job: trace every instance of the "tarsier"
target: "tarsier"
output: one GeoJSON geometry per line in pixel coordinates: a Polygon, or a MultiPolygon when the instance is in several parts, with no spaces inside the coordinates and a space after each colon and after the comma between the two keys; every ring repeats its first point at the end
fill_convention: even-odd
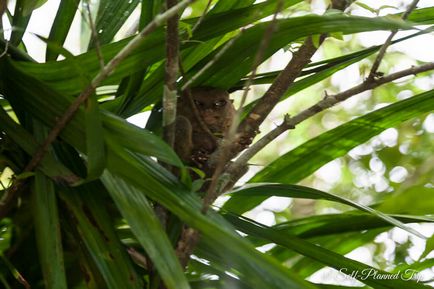
{"type": "Polygon", "coordinates": [[[208,169],[207,162],[210,156],[217,148],[220,141],[229,129],[233,120],[235,113],[234,107],[227,91],[219,89],[207,87],[200,87],[191,90],[189,93],[184,92],[178,101],[177,108],[176,130],[175,141],[175,150],[184,162],[198,167],[208,174],[208,169]]]}

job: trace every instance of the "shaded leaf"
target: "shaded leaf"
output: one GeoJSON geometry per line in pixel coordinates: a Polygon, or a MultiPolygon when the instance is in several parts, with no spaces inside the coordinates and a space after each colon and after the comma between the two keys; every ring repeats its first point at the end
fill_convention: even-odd
{"type": "MultiPolygon", "coordinates": [[[[67,283],[65,273],[62,245],[56,195],[54,186],[51,180],[40,171],[36,171],[34,180],[32,196],[32,204],[39,258],[44,276],[45,288],[62,289],[67,289],[67,283]]],[[[43,140],[46,136],[47,132],[39,123],[35,123],[35,132],[39,140],[43,140]]]]}
{"type": "MultiPolygon", "coordinates": [[[[253,197],[259,197],[268,198],[272,196],[289,197],[296,198],[317,199],[328,200],[348,205],[362,211],[367,212],[391,224],[418,236],[421,238],[425,238],[422,234],[409,227],[405,226],[402,222],[379,211],[352,201],[343,197],[304,186],[284,184],[252,184],[241,187],[230,194],[237,197],[245,206],[249,206],[250,199],[253,199],[255,205],[256,201],[253,197]]],[[[230,203],[224,206],[224,210],[233,211],[237,209],[237,207],[233,208],[230,205],[234,203],[230,203]]]]}
{"type": "MultiPolygon", "coordinates": [[[[336,128],[326,132],[312,139],[280,157],[254,176],[249,182],[268,182],[295,183],[300,181],[330,161],[344,155],[350,150],[360,144],[365,142],[382,131],[386,129],[397,125],[404,121],[428,112],[434,109],[434,89],[372,112],[348,122],[336,128]],[[317,153],[312,154],[313,151],[317,153]]],[[[253,197],[249,200],[249,204],[241,204],[234,195],[224,206],[231,206],[232,212],[241,213],[251,209],[266,199],[262,197],[253,197]]]]}

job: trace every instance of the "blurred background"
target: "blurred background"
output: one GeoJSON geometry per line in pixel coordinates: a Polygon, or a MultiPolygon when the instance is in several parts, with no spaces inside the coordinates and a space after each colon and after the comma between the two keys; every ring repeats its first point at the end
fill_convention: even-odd
{"type": "MultiPolygon", "coordinates": [[[[388,129],[366,143],[355,148],[346,155],[329,163],[301,182],[300,184],[342,196],[365,205],[372,205],[385,200],[384,204],[377,209],[393,214],[395,208],[409,208],[408,213],[432,214],[434,205],[428,189],[434,187],[434,112],[419,118],[410,120],[397,127],[388,129]],[[395,203],[392,193],[401,195],[399,204],[395,203]]],[[[411,76],[358,95],[304,122],[295,129],[282,135],[251,161],[249,173],[241,180],[246,181],[264,166],[281,155],[316,136],[356,117],[427,90],[434,89],[434,74],[418,75],[416,81],[411,76]]],[[[427,242],[400,229],[393,229],[372,237],[367,243],[348,254],[349,257],[386,270],[393,264],[405,263],[410,264],[416,260],[433,257],[431,240],[427,242]]],[[[360,83],[369,71],[373,57],[348,67],[316,85],[302,91],[282,102],[275,108],[270,118],[261,127],[261,134],[268,132],[281,122],[285,114],[293,115],[308,107],[324,97],[326,92],[330,94],[337,93],[360,83]]],[[[346,211],[349,207],[330,202],[272,197],[245,215],[263,224],[270,225],[307,216],[346,211]]],[[[390,47],[380,67],[380,71],[386,74],[426,62],[434,62],[434,35],[430,33],[410,39],[390,47]]],[[[382,44],[389,34],[388,32],[370,32],[343,36],[344,42],[337,36],[328,38],[314,57],[314,61],[332,58],[375,45],[382,44]]],[[[24,41],[27,50],[34,59],[44,62],[45,44],[36,35],[47,37],[58,6],[59,0],[49,0],[33,13],[24,41]]],[[[382,0],[364,0],[353,3],[347,12],[356,15],[372,17],[392,14],[403,10],[412,1],[382,0]]],[[[72,28],[67,38],[65,48],[75,55],[83,51],[82,43],[86,43],[90,36],[89,25],[78,12],[72,28]]],[[[303,15],[311,12],[323,14],[329,1],[314,0],[304,2],[284,12],[292,16],[303,15]]],[[[279,51],[260,67],[260,72],[277,71],[285,66],[296,46],[279,51]]],[[[116,38],[121,39],[131,34],[132,29],[138,20],[140,6],[137,11],[130,16],[116,38]]],[[[326,280],[336,284],[337,275],[324,268],[309,278],[313,281],[326,280]]],[[[208,2],[200,0],[185,11],[183,17],[199,16],[208,2]]],[[[129,121],[141,127],[145,126],[149,111],[145,111],[130,118],[129,121]]],[[[269,85],[258,85],[251,88],[248,102],[262,95],[269,85]]],[[[413,224],[412,227],[426,236],[434,234],[434,226],[413,224]]],[[[426,269],[421,272],[423,279],[434,278],[433,269],[426,269]]],[[[7,35],[11,28],[8,19],[4,14],[2,21],[7,35]]],[[[418,7],[433,6],[433,0],[421,0],[418,7]]],[[[11,172],[3,171],[1,178],[2,183],[7,182],[11,172]]],[[[231,95],[236,105],[242,92],[238,91],[231,95]]],[[[223,196],[216,202],[217,207],[227,199],[223,196]]],[[[13,12],[14,0],[8,2],[9,9],[13,12]]],[[[407,33],[399,33],[395,38],[403,37],[407,33]]],[[[350,280],[343,280],[348,284],[357,284],[350,280]]],[[[270,250],[269,246],[261,250],[270,250]]]]}

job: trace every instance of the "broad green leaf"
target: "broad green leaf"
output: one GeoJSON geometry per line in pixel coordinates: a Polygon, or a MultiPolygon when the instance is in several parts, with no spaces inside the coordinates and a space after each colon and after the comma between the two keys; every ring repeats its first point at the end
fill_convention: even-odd
{"type": "MultiPolygon", "coordinates": [[[[48,41],[57,45],[62,46],[66,38],[77,10],[78,5],[80,1],[78,0],[61,0],[57,13],[50,31],[48,41]]],[[[59,54],[54,51],[47,49],[46,54],[46,60],[48,61],[57,59],[58,55],[59,54]]]]}
{"type": "Polygon", "coordinates": [[[110,134],[106,137],[114,137],[117,142],[121,143],[123,147],[142,154],[147,155],[154,156],[168,163],[178,166],[182,166],[182,163],[174,151],[160,138],[151,132],[141,129],[138,127],[129,123],[123,119],[103,111],[103,121],[105,130],[110,134]]]}
{"type": "Polygon", "coordinates": [[[86,180],[92,180],[97,179],[101,175],[105,168],[105,164],[106,160],[105,151],[104,132],[102,124],[102,118],[100,113],[99,106],[96,95],[92,95],[85,103],[85,117],[86,139],[87,165],[87,170],[88,172],[86,180]]]}
{"type": "MultiPolygon", "coordinates": [[[[217,4],[204,19],[202,23],[194,34],[193,37],[194,40],[205,40],[221,36],[237,28],[253,23],[258,20],[274,14],[276,10],[276,6],[280,0],[270,0],[254,5],[238,6],[239,1],[235,2],[228,0],[232,3],[227,3],[231,6],[237,6],[238,9],[232,9],[228,11],[219,11],[219,13],[213,13],[220,9],[216,9],[219,5],[217,4]]],[[[290,7],[302,1],[299,0],[288,0],[283,2],[283,8],[290,7]]],[[[189,19],[185,22],[192,24],[196,23],[197,19],[189,19]]],[[[251,2],[251,0],[246,0],[251,2]]]]}
{"type": "Polygon", "coordinates": [[[0,38],[0,48],[2,52],[0,53],[3,53],[7,47],[8,54],[10,54],[13,59],[18,60],[25,61],[34,62],[34,61],[27,53],[5,41],[6,40],[0,38]]]}
{"type": "MultiPolygon", "coordinates": [[[[4,132],[20,147],[30,156],[34,154],[40,146],[29,132],[28,132],[21,126],[11,119],[5,111],[0,107],[0,129],[4,132]]],[[[60,176],[64,179],[70,179],[71,182],[76,181],[76,177],[72,174],[70,170],[66,168],[60,163],[56,160],[50,155],[46,155],[42,161],[39,168],[47,175],[56,180],[61,181],[60,176]]]]}
{"type": "Polygon", "coordinates": [[[425,246],[425,250],[424,251],[420,257],[420,259],[425,258],[426,258],[428,254],[430,254],[433,250],[434,252],[434,238],[432,235],[427,241],[425,246]]]}
{"type": "MultiPolygon", "coordinates": [[[[353,148],[365,142],[385,129],[398,125],[402,122],[430,111],[434,109],[434,90],[432,90],[398,102],[355,119],[312,139],[280,157],[254,176],[249,182],[277,182],[290,184],[299,182],[330,161],[344,155],[353,148]],[[313,151],[317,153],[312,154],[313,151]]],[[[241,203],[236,196],[235,196],[225,203],[225,207],[230,206],[235,213],[242,213],[251,209],[262,202],[266,198],[260,197],[252,197],[247,205],[241,203]]]]}
{"type": "Polygon", "coordinates": [[[141,6],[141,12],[140,19],[139,28],[143,28],[154,19],[155,15],[156,15],[161,12],[162,4],[162,0],[149,0],[147,1],[142,1],[141,6]]]}
{"type": "Polygon", "coordinates": [[[12,25],[13,29],[10,37],[10,41],[12,45],[17,46],[21,43],[22,39],[25,32],[33,10],[32,4],[36,4],[34,0],[26,1],[28,0],[16,0],[15,8],[14,13],[12,20],[12,25]],[[30,3],[30,7],[28,4],[26,3],[30,3]]]}
{"type": "Polygon", "coordinates": [[[73,221],[76,225],[76,229],[78,236],[84,244],[93,261],[106,282],[107,288],[111,289],[128,288],[143,288],[142,280],[135,271],[130,259],[127,254],[125,249],[118,239],[112,225],[109,214],[104,204],[103,188],[93,183],[89,183],[73,189],[65,189],[60,192],[60,197],[64,201],[70,217],[69,221],[73,221]]]}
{"type": "MultiPolygon", "coordinates": [[[[434,24],[434,7],[425,7],[427,8],[422,8],[414,10],[409,16],[408,19],[410,21],[415,22],[419,24],[426,24],[424,25],[430,24],[434,24]]],[[[403,14],[399,13],[401,14],[396,14],[400,16],[403,14]]]]}
{"type": "Polygon", "coordinates": [[[178,289],[186,288],[190,288],[170,242],[152,208],[144,195],[135,188],[126,184],[123,180],[112,175],[106,171],[102,177],[102,180],[117,206],[131,228],[132,231],[144,249],[158,271],[168,288],[178,289]]]}
{"type": "Polygon", "coordinates": [[[374,288],[389,289],[403,288],[410,289],[412,288],[417,289],[428,288],[430,287],[414,282],[416,281],[406,281],[399,279],[384,278],[386,279],[376,278],[372,275],[368,275],[367,272],[377,272],[377,276],[380,274],[390,275],[393,273],[388,273],[351,259],[345,257],[332,251],[328,250],[289,234],[282,234],[269,227],[253,222],[247,218],[244,217],[242,222],[239,220],[236,225],[237,229],[247,234],[270,240],[272,242],[297,252],[323,264],[339,270],[344,269],[341,273],[350,274],[356,271],[366,273],[356,274],[353,277],[366,284],[374,288]]]}
{"type": "MultiPolygon", "coordinates": [[[[370,18],[350,16],[342,14],[334,14],[321,16],[315,15],[311,15],[278,20],[277,25],[278,29],[274,33],[264,54],[264,59],[268,58],[283,46],[304,36],[313,35],[322,33],[339,32],[346,34],[377,30],[408,29],[412,27],[401,21],[397,21],[379,17],[377,18],[370,18]]],[[[214,63],[211,68],[204,73],[196,80],[195,85],[209,85],[228,89],[238,82],[240,78],[246,75],[251,69],[253,58],[257,50],[262,36],[269,23],[264,22],[258,24],[251,28],[244,31],[227,52],[214,63]],[[238,65],[227,66],[228,62],[234,64],[234,60],[238,65]]],[[[197,64],[197,67],[187,74],[187,78],[191,77],[205,64],[215,57],[214,53],[197,64]]]]}
{"type": "Polygon", "coordinates": [[[24,16],[26,16],[30,15],[33,11],[34,10],[38,8],[47,2],[47,0],[27,0],[23,2],[22,8],[22,12],[24,16]]]}
{"type": "MultiPolygon", "coordinates": [[[[40,115],[42,121],[51,128],[57,122],[57,118],[60,117],[70,104],[73,99],[61,95],[51,89],[39,81],[14,69],[14,68],[2,66],[0,69],[6,69],[7,74],[1,73],[2,78],[4,86],[6,98],[10,98],[14,101],[22,103],[22,97],[33,95],[31,98],[35,102],[24,102],[23,105],[27,107],[28,111],[40,115]],[[21,81],[26,81],[29,85],[24,86],[20,85],[21,81]]],[[[158,137],[135,126],[130,124],[123,119],[116,117],[112,115],[103,113],[101,116],[103,124],[105,130],[111,130],[116,131],[116,135],[112,135],[124,144],[127,148],[136,149],[141,153],[152,155],[168,163],[180,166],[181,162],[173,150],[162,140],[158,137]],[[129,138],[121,139],[127,132],[135,134],[132,142],[129,142],[129,138]],[[138,139],[141,143],[136,142],[138,139]]],[[[73,142],[74,146],[78,147],[82,152],[86,152],[85,142],[86,143],[84,119],[84,111],[82,107],[64,130],[61,135],[73,142]]]]}
{"type": "Polygon", "coordinates": [[[421,185],[419,186],[415,186],[401,192],[397,192],[396,194],[392,195],[388,198],[380,205],[379,204],[379,209],[385,212],[391,213],[404,214],[427,215],[432,215],[432,208],[434,204],[434,200],[432,198],[434,192],[434,188],[421,185]],[[412,206],[408,206],[409,203],[412,206]]]}
{"type": "Polygon", "coordinates": [[[13,234],[12,235],[13,229],[13,224],[10,218],[3,218],[0,222],[0,255],[3,255],[10,247],[13,234]]]}
{"type": "MultiPolygon", "coordinates": [[[[32,196],[32,204],[35,227],[36,238],[38,247],[39,257],[44,277],[45,287],[55,289],[66,289],[67,285],[64,266],[64,261],[62,247],[62,243],[56,196],[54,186],[51,180],[40,171],[36,171],[34,180],[32,196]]],[[[39,132],[43,138],[47,132],[39,132]]]]}
{"type": "MultiPolygon", "coordinates": [[[[268,58],[283,46],[294,40],[307,35],[318,33],[319,30],[324,33],[344,30],[345,33],[354,33],[364,31],[398,28],[407,28],[411,27],[402,22],[379,18],[350,17],[338,14],[339,15],[317,16],[305,16],[278,20],[278,31],[275,32],[271,41],[264,54],[264,59],[268,58]]],[[[269,23],[266,22],[257,24],[251,28],[245,30],[227,52],[193,83],[193,87],[200,85],[218,87],[229,89],[238,83],[240,79],[249,73],[253,59],[263,34],[269,23]],[[230,67],[227,63],[231,63],[230,67]]],[[[159,100],[162,94],[161,90],[164,74],[162,65],[158,70],[153,73],[142,86],[138,94],[131,105],[127,115],[136,113],[151,104],[159,100]]],[[[186,68],[186,79],[190,78],[194,75],[205,65],[212,60],[219,49],[215,49],[211,54],[201,60],[193,57],[194,61],[188,60],[184,63],[196,65],[192,68],[186,68]]],[[[197,54],[189,54],[194,56],[197,54]]]]}
{"type": "Polygon", "coordinates": [[[151,198],[159,202],[189,225],[200,230],[202,237],[217,254],[221,254],[223,258],[230,258],[231,264],[238,264],[237,268],[249,281],[265,288],[312,288],[269,258],[262,255],[235,233],[229,225],[211,212],[206,216],[200,213],[200,204],[196,195],[184,190],[182,186],[169,176],[166,175],[162,169],[157,169],[156,165],[149,162],[145,162],[136,156],[116,150],[116,153],[109,153],[108,166],[110,172],[119,177],[131,185],[136,187],[142,192],[151,198]],[[223,252],[222,247],[226,248],[223,252]]]}
{"type": "MultiPolygon", "coordinates": [[[[120,64],[112,75],[104,81],[102,85],[115,84],[121,79],[133,73],[141,70],[145,67],[163,59],[164,55],[164,33],[163,29],[157,29],[144,40],[143,44],[124,61],[120,64]]],[[[75,94],[80,92],[80,88],[76,85],[80,78],[79,72],[75,68],[65,65],[64,61],[41,63],[17,63],[17,65],[28,73],[41,80],[50,84],[55,90],[69,94],[75,94]]],[[[249,23],[267,16],[274,12],[275,2],[278,0],[274,0],[269,3],[267,2],[259,4],[222,15],[217,15],[210,19],[208,25],[226,28],[220,31],[221,34],[231,31],[249,23]]],[[[100,68],[98,59],[95,51],[92,50],[77,57],[77,61],[82,68],[86,70],[86,75],[96,75],[100,68]]],[[[105,62],[109,61],[123,47],[131,38],[127,38],[118,42],[102,46],[101,51],[105,62]]],[[[195,40],[203,41],[221,35],[217,33],[210,35],[200,32],[206,27],[202,24],[196,33],[202,33],[201,38],[195,36],[195,40]]],[[[186,49],[198,43],[186,42],[182,48],[186,49]]],[[[135,112],[142,110],[142,106],[141,108],[135,112]]]]}
{"type": "MultiPolygon", "coordinates": [[[[370,207],[359,204],[343,197],[304,186],[284,184],[249,184],[238,189],[232,192],[230,196],[236,196],[243,205],[250,206],[249,201],[253,198],[253,205],[256,205],[256,201],[254,197],[268,198],[272,196],[312,199],[319,199],[337,202],[351,206],[361,211],[369,213],[391,224],[418,236],[421,238],[425,238],[423,235],[411,228],[406,226],[398,220],[370,207]]],[[[230,204],[224,206],[224,209],[230,211],[235,211],[238,207],[232,208],[230,204]]]]}
{"type": "Polygon", "coordinates": [[[226,0],[219,0],[215,6],[211,9],[210,14],[228,11],[230,11],[233,9],[249,6],[255,2],[252,0],[242,0],[238,1],[226,0]]]}
{"type": "MultiPolygon", "coordinates": [[[[16,63],[16,66],[37,78],[49,84],[53,88],[59,92],[71,95],[81,93],[81,86],[76,85],[81,81],[82,73],[73,66],[65,65],[66,60],[56,61],[52,61],[44,63],[34,63],[24,62],[16,63]]],[[[137,63],[141,63],[144,65],[152,63],[162,58],[165,51],[161,49],[164,42],[164,36],[161,29],[157,29],[158,30],[148,36],[141,46],[127,57],[117,68],[114,73],[103,82],[102,85],[115,84],[122,78],[137,70],[137,63]]],[[[100,67],[96,51],[92,50],[81,55],[77,56],[75,60],[85,72],[86,75],[94,76],[99,72],[100,67]]],[[[118,53],[126,44],[131,39],[130,38],[114,43],[112,43],[102,47],[101,52],[106,63],[118,53]]]]}
{"type": "MultiPolygon", "coordinates": [[[[137,6],[140,0],[131,0],[127,1],[100,1],[100,5],[98,10],[95,27],[98,39],[101,44],[105,44],[110,43],[113,38],[137,6]]],[[[91,40],[89,47],[91,48],[95,48],[95,40],[91,40]]]]}
{"type": "MultiPolygon", "coordinates": [[[[166,171],[159,167],[156,162],[133,154],[129,151],[123,150],[110,150],[107,154],[107,167],[110,172],[118,176],[131,185],[135,186],[149,197],[160,203],[189,225],[197,229],[201,232],[204,239],[209,241],[215,251],[223,255],[230,254],[232,261],[238,264],[237,268],[249,279],[266,288],[294,288],[299,289],[314,288],[290,272],[272,259],[259,253],[248,243],[235,233],[225,221],[213,214],[205,216],[200,211],[201,205],[196,195],[185,190],[182,185],[166,171]],[[222,247],[226,247],[227,251],[219,252],[222,247]]],[[[47,86],[32,78],[24,75],[7,66],[10,78],[1,73],[2,78],[7,78],[6,87],[12,85],[15,89],[4,94],[9,98],[14,98],[33,115],[48,125],[53,125],[59,113],[65,110],[71,100],[50,90],[47,86]],[[21,82],[25,80],[31,86],[31,90],[14,84],[15,80],[21,82]]],[[[79,110],[75,117],[60,135],[68,142],[81,151],[85,150],[83,126],[83,112],[79,110]]],[[[90,238],[95,232],[84,223],[86,236],[90,238]]],[[[73,203],[74,212],[78,215],[82,211],[77,203],[73,203]]],[[[97,246],[99,243],[95,239],[92,243],[92,250],[102,250],[97,246]]],[[[66,193],[61,196],[73,198],[78,192],[66,193]]],[[[122,144],[127,143],[129,139],[118,139],[122,144]]],[[[108,273],[105,265],[101,263],[101,269],[108,273]]],[[[92,196],[92,192],[88,192],[86,198],[92,196]]],[[[80,186],[80,192],[83,191],[84,186],[80,186]]],[[[124,125],[134,127],[128,123],[124,125]]],[[[0,69],[5,69],[4,64],[0,69]]],[[[97,207],[97,203],[91,205],[97,207]]]]}
{"type": "MultiPolygon", "coordinates": [[[[278,231],[282,231],[294,234],[302,238],[308,238],[352,232],[357,232],[386,227],[390,227],[391,224],[375,216],[364,213],[347,212],[349,213],[345,213],[314,216],[277,224],[272,228],[278,231]]],[[[406,215],[389,215],[392,217],[404,223],[434,222],[434,218],[406,215]]]]}

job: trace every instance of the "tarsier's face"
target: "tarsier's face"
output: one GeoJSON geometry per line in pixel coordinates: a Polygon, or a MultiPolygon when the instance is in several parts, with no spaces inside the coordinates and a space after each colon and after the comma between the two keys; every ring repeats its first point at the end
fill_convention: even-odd
{"type": "Polygon", "coordinates": [[[195,97],[194,101],[196,106],[199,110],[208,110],[212,111],[217,110],[221,110],[225,107],[227,103],[227,99],[223,98],[215,99],[211,99],[206,97],[202,99],[196,99],[195,97]]]}
{"type": "Polygon", "coordinates": [[[226,91],[219,90],[213,89],[215,90],[209,89],[210,90],[203,89],[199,89],[193,92],[193,99],[195,104],[199,111],[210,111],[208,112],[216,111],[220,111],[225,108],[229,101],[229,96],[226,91]]]}
{"type": "Polygon", "coordinates": [[[228,116],[227,114],[228,110],[232,107],[232,103],[229,98],[229,94],[225,91],[217,89],[196,89],[192,94],[195,105],[201,116],[203,120],[213,132],[221,132],[223,129],[223,124],[228,116]]]}

